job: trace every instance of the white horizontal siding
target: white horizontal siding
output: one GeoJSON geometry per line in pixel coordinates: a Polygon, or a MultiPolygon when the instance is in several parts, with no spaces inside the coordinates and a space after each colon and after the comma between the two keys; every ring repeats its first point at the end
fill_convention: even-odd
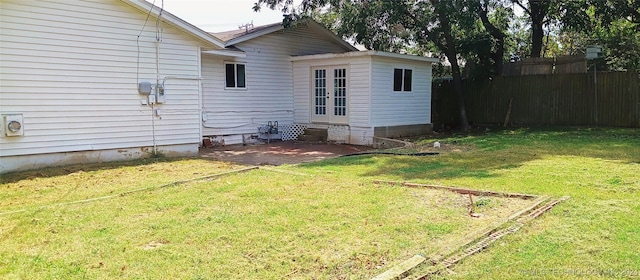
{"type": "MultiPolygon", "coordinates": [[[[303,26],[292,29],[287,29],[259,37],[236,45],[240,49],[246,52],[246,58],[239,58],[235,61],[246,63],[246,78],[247,86],[246,90],[224,90],[224,58],[204,55],[203,60],[203,103],[207,120],[204,122],[203,135],[208,136],[244,134],[257,134],[257,127],[265,124],[269,121],[277,121],[281,124],[293,123],[295,110],[309,110],[305,108],[294,107],[293,88],[293,71],[289,56],[337,52],[345,52],[344,48],[325,37],[303,26]]],[[[225,61],[234,61],[232,58],[225,61]]]]}
{"type": "Polygon", "coordinates": [[[297,61],[293,63],[293,78],[294,108],[294,121],[298,123],[311,123],[311,73],[310,64],[305,61],[297,61]]]}
{"type": "Polygon", "coordinates": [[[358,57],[360,58],[350,60],[350,76],[349,85],[350,89],[349,106],[349,123],[353,126],[367,127],[371,125],[371,62],[371,57],[358,57]]]}
{"type": "Polygon", "coordinates": [[[423,62],[388,58],[374,57],[372,73],[372,125],[376,127],[383,126],[407,125],[414,124],[426,124],[431,123],[431,64],[427,62],[423,62]],[[394,68],[413,69],[412,78],[413,85],[411,92],[393,92],[393,82],[394,68]]]}
{"type": "Polygon", "coordinates": [[[348,109],[349,125],[367,127],[370,123],[370,76],[371,58],[368,56],[337,58],[317,60],[306,60],[294,61],[293,65],[294,73],[294,86],[295,118],[296,122],[305,123],[311,122],[310,118],[311,100],[311,69],[316,67],[329,66],[346,66],[348,70],[348,109]]]}
{"type": "Polygon", "coordinates": [[[147,15],[117,0],[68,1],[64,0],[38,1],[7,0],[1,2],[0,17],[0,64],[0,113],[22,113],[24,117],[24,137],[0,137],[0,156],[6,156],[152,146],[154,133],[157,145],[196,144],[200,142],[199,49],[201,43],[161,21],[162,40],[159,46],[159,77],[163,78],[168,76],[187,79],[168,79],[165,84],[166,103],[156,105],[154,109],[160,109],[160,117],[152,117],[152,107],[141,104],[140,100],[147,97],[138,94],[137,81],[156,82],[156,44],[155,19],[152,15],[141,33],[147,15]]]}

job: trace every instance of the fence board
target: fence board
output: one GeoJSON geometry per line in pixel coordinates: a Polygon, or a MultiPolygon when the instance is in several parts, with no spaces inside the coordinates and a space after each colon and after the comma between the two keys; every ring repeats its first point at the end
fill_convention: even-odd
{"type": "MultiPolygon", "coordinates": [[[[484,82],[464,81],[463,86],[468,117],[471,124],[503,124],[510,102],[513,98],[510,120],[510,124],[525,125],[562,125],[640,127],[640,76],[638,72],[630,71],[628,72],[598,72],[594,78],[594,72],[588,73],[556,74],[496,77],[492,80],[484,82]]],[[[459,119],[456,104],[452,81],[445,80],[433,82],[433,119],[435,129],[457,125],[459,119]]]]}

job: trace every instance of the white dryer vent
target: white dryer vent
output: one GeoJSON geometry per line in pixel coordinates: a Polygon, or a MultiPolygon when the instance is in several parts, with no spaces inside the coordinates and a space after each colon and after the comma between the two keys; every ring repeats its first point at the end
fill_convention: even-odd
{"type": "Polygon", "coordinates": [[[7,114],[2,116],[2,130],[5,136],[24,136],[24,129],[23,114],[7,114]]]}

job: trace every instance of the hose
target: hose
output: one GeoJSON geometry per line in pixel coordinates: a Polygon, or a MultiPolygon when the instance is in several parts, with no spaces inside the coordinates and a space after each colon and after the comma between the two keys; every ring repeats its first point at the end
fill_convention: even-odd
{"type": "Polygon", "coordinates": [[[342,155],[341,157],[355,156],[364,155],[389,155],[408,156],[428,156],[439,155],[439,152],[427,152],[407,153],[392,152],[376,151],[373,151],[369,152],[363,152],[350,154],[342,155]]]}

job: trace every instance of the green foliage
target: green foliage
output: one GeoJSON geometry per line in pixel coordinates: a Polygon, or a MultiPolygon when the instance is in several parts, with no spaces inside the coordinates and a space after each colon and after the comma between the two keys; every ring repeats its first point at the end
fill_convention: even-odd
{"type": "Polygon", "coordinates": [[[301,14],[310,16],[328,26],[339,34],[371,49],[391,51],[404,51],[420,55],[428,54],[461,61],[468,66],[467,76],[481,79],[501,73],[499,65],[513,54],[520,57],[535,56],[551,56],[583,54],[587,46],[595,44],[604,45],[607,67],[598,67],[604,70],[640,69],[640,1],[628,0],[574,0],[570,1],[556,0],[541,1],[525,0],[464,0],[442,1],[438,0],[384,1],[352,0],[348,1],[328,0],[305,0],[297,7],[292,0],[259,0],[253,9],[259,10],[263,6],[273,9],[279,8],[292,19],[301,14]],[[451,34],[455,40],[448,43],[445,34],[451,34]],[[522,17],[515,14],[515,9],[522,11],[522,17]],[[486,15],[486,21],[482,20],[483,11],[486,15]]]}
{"type": "Polygon", "coordinates": [[[583,0],[579,1],[567,1],[572,5],[562,19],[562,36],[566,52],[573,53],[581,53],[590,45],[602,45],[606,63],[606,67],[597,66],[601,70],[608,70],[640,69],[640,1],[626,0],[583,0]]]}
{"type": "Polygon", "coordinates": [[[613,70],[634,69],[640,69],[640,30],[638,30],[637,25],[625,20],[619,20],[609,24],[606,28],[598,28],[594,34],[597,42],[603,45],[604,49],[604,55],[609,69],[613,70]]]}

